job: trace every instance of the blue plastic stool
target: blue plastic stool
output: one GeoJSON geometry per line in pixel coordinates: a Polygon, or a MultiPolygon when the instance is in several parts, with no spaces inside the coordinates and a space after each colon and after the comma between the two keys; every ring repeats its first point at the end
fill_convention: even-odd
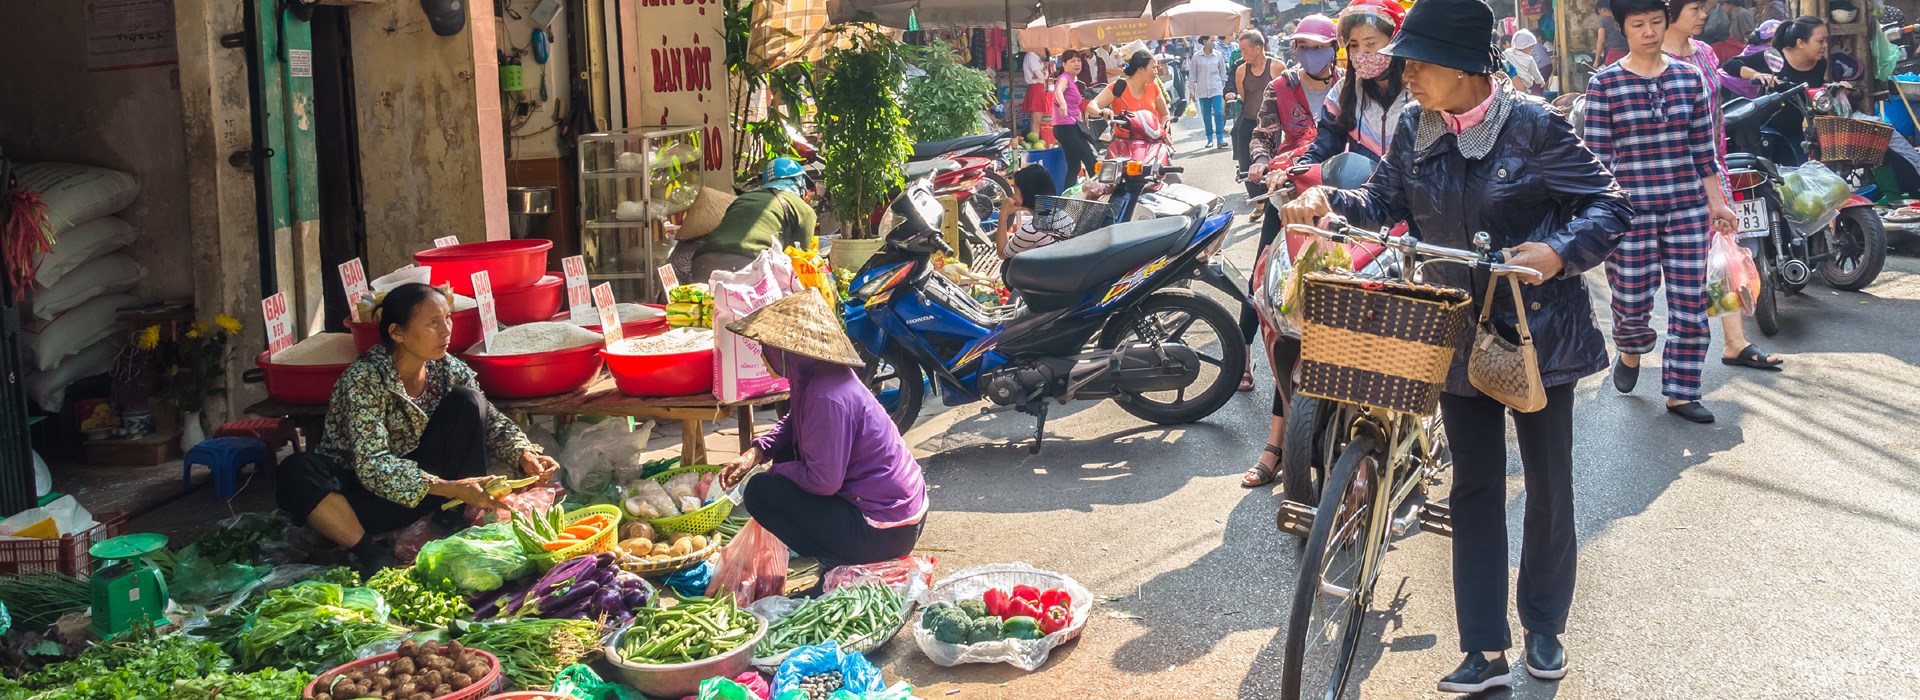
{"type": "Polygon", "coordinates": [[[183,456],[183,490],[190,490],[192,469],[196,464],[208,466],[212,472],[216,497],[222,500],[230,500],[237,492],[237,477],[242,467],[252,463],[257,471],[270,468],[274,463],[272,454],[261,440],[247,437],[221,437],[201,441],[183,456]]]}

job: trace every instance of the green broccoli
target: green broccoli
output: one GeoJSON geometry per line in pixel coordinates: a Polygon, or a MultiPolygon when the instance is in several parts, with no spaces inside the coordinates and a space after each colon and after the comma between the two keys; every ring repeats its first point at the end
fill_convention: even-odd
{"type": "Polygon", "coordinates": [[[967,623],[966,634],[966,643],[971,644],[975,643],[995,641],[1003,639],[1000,620],[989,617],[987,618],[976,618],[967,623]]]}
{"type": "Polygon", "coordinates": [[[943,615],[943,611],[955,610],[954,606],[948,603],[941,602],[932,604],[922,610],[922,615],[920,619],[920,628],[932,630],[934,621],[939,617],[943,615]]]}
{"type": "Polygon", "coordinates": [[[957,605],[958,609],[965,613],[970,618],[980,618],[989,617],[984,601],[976,598],[976,599],[961,600],[957,605]]]}
{"type": "Polygon", "coordinates": [[[929,627],[937,641],[950,644],[968,644],[973,621],[956,608],[950,607],[936,612],[929,627]]]}

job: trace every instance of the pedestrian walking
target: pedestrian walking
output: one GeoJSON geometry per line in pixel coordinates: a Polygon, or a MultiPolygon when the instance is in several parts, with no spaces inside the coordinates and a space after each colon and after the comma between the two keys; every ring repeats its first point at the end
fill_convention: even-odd
{"type": "Polygon", "coordinates": [[[1538,95],[1546,88],[1546,80],[1534,59],[1532,50],[1539,42],[1530,30],[1523,29],[1515,33],[1511,39],[1511,47],[1503,52],[1507,63],[1513,67],[1513,78],[1516,88],[1528,94],[1538,95]]]}
{"type": "Polygon", "coordinates": [[[1707,97],[1706,79],[1694,65],[1673,59],[1663,52],[1668,10],[1667,0],[1614,0],[1611,9],[1629,44],[1629,56],[1597,72],[1588,85],[1583,136],[1596,157],[1614,172],[1636,209],[1630,227],[1606,265],[1612,295],[1613,337],[1619,353],[1613,369],[1613,384],[1622,394],[1634,391],[1643,355],[1652,351],[1658,335],[1650,326],[1653,298],[1665,282],[1669,329],[1662,358],[1662,389],[1669,412],[1696,423],[1713,423],[1714,415],[1701,404],[1701,378],[1710,341],[1705,289],[1707,255],[1714,230],[1732,232],[1735,220],[1723,189],[1723,170],[1716,153],[1713,100],[1707,97]]]}
{"type": "Polygon", "coordinates": [[[1427,282],[1473,290],[1477,307],[1491,294],[1494,323],[1510,339],[1523,312],[1532,330],[1548,401],[1538,412],[1518,413],[1474,389],[1467,377],[1468,346],[1456,353],[1439,403],[1452,460],[1453,583],[1462,663],[1437,684],[1443,693],[1475,692],[1512,683],[1505,651],[1513,645],[1508,620],[1509,569],[1506,423],[1510,414],[1515,426],[1526,494],[1515,606],[1525,631],[1524,665],[1535,678],[1556,679],[1566,674],[1569,662],[1561,642],[1573,597],[1577,560],[1572,480],[1575,382],[1607,367],[1606,351],[1581,273],[1604,262],[1633,211],[1612,175],[1581,144],[1569,123],[1513,89],[1492,46],[1493,14],[1481,0],[1419,0],[1384,54],[1405,61],[1405,78],[1416,103],[1405,111],[1392,146],[1368,183],[1353,191],[1315,188],[1282,209],[1287,223],[1312,223],[1331,211],[1370,228],[1406,220],[1430,243],[1459,248],[1470,247],[1472,232],[1485,231],[1510,254],[1509,262],[1541,271],[1516,300],[1485,274],[1449,264],[1427,267],[1427,282]]]}
{"type": "Polygon", "coordinates": [[[1205,147],[1211,148],[1228,143],[1223,110],[1226,70],[1225,55],[1219,51],[1213,41],[1202,39],[1188,62],[1188,93],[1197,103],[1205,135],[1205,147]]]}
{"type": "MultiPolygon", "coordinates": [[[[1243,180],[1249,199],[1265,193],[1265,185],[1260,179],[1246,177],[1252,162],[1250,144],[1252,131],[1258,126],[1258,107],[1274,77],[1285,69],[1285,65],[1265,54],[1265,36],[1257,30],[1249,29],[1242,33],[1238,39],[1243,62],[1235,71],[1225,97],[1228,102],[1240,101],[1244,105],[1254,105],[1252,110],[1243,107],[1231,133],[1233,154],[1238,167],[1238,175],[1243,180]]],[[[1251,217],[1254,221],[1260,220],[1265,208],[1256,208],[1251,217]]]]}
{"type": "Polygon", "coordinates": [[[1618,23],[1612,15],[1608,0],[1600,0],[1595,7],[1595,11],[1599,17],[1596,42],[1596,46],[1602,47],[1602,59],[1600,67],[1604,67],[1624,57],[1627,51],[1627,45],[1618,23]]]}
{"type": "MultiPolygon", "coordinates": [[[[1707,14],[1702,10],[1710,0],[1673,0],[1668,7],[1669,22],[1662,47],[1671,58],[1689,63],[1702,73],[1705,85],[1705,94],[1712,108],[1714,127],[1712,143],[1722,174],[1726,171],[1724,121],[1718,97],[1723,82],[1729,79],[1720,69],[1720,61],[1712,46],[1699,37],[1707,23],[1707,14]]],[[[1750,343],[1745,333],[1743,314],[1724,314],[1720,318],[1724,338],[1722,363],[1771,370],[1778,370],[1784,361],[1750,343]]],[[[1721,184],[1727,200],[1731,202],[1731,192],[1724,190],[1727,184],[1723,176],[1721,184]]]]}
{"type": "Polygon", "coordinates": [[[1067,160],[1067,183],[1069,187],[1078,182],[1083,172],[1091,176],[1098,162],[1093,146],[1091,134],[1084,127],[1083,110],[1086,99],[1076,78],[1086,61],[1079,51],[1068,50],[1062,54],[1058,72],[1053,78],[1053,98],[1052,111],[1055,139],[1060,143],[1067,160]]]}
{"type": "MultiPolygon", "coordinates": [[[[1395,136],[1394,129],[1410,101],[1402,76],[1403,62],[1381,53],[1398,31],[1399,16],[1367,4],[1369,0],[1360,0],[1344,12],[1339,22],[1339,35],[1347,55],[1346,72],[1334,84],[1313,144],[1296,164],[1318,164],[1339,153],[1352,152],[1376,161],[1387,152],[1395,136]]],[[[1370,0],[1383,4],[1392,4],[1391,0],[1370,0]]]]}

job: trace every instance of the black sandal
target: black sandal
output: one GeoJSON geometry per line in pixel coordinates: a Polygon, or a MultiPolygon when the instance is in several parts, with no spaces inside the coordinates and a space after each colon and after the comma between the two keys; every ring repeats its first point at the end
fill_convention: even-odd
{"type": "Polygon", "coordinates": [[[1639,366],[1627,366],[1622,360],[1616,359],[1612,373],[1612,382],[1617,391],[1623,394],[1632,393],[1636,386],[1639,374],[1639,366]]]}
{"type": "Polygon", "coordinates": [[[1279,461],[1283,456],[1282,449],[1267,444],[1264,448],[1264,454],[1271,454],[1277,459],[1271,468],[1259,463],[1247,470],[1241,483],[1242,488],[1256,488],[1270,484],[1277,478],[1280,466],[1279,461]]]}
{"type": "Polygon", "coordinates": [[[1769,362],[1770,355],[1754,345],[1749,344],[1733,357],[1721,357],[1723,364],[1731,366],[1741,366],[1770,371],[1780,371],[1784,360],[1775,357],[1769,362]]]}
{"type": "Polygon", "coordinates": [[[1667,406],[1667,411],[1693,423],[1702,424],[1710,424],[1716,421],[1714,414],[1697,401],[1693,401],[1667,406]]]}

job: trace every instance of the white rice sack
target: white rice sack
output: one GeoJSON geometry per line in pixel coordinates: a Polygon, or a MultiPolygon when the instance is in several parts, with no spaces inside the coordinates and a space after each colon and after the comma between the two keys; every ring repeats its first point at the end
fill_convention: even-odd
{"type": "Polygon", "coordinates": [[[35,254],[37,268],[35,281],[43,286],[54,286],[60,278],[88,262],[125,247],[138,237],[138,231],[126,221],[114,216],[105,216],[77,226],[57,236],[51,252],[35,254]]]}
{"type": "Polygon", "coordinates": [[[359,358],[350,333],[324,333],[311,336],[286,349],[272,355],[269,359],[272,364],[300,366],[349,364],[359,358]]]}
{"type": "Polygon", "coordinates": [[[484,342],[470,349],[470,354],[499,355],[521,355],[570,349],[602,342],[602,335],[567,322],[544,321],[509,327],[498,332],[494,337],[489,348],[483,348],[484,342]]]}
{"type": "Polygon", "coordinates": [[[659,335],[644,337],[626,338],[608,348],[610,352],[623,355],[660,355],[675,354],[714,349],[713,331],[706,328],[684,327],[673,329],[659,335]]]}
{"type": "Polygon", "coordinates": [[[455,293],[453,296],[451,311],[455,313],[472,309],[477,307],[477,302],[474,298],[455,293]]]}
{"type": "Polygon", "coordinates": [[[68,229],[120,211],[136,200],[140,190],[137,180],[130,174],[106,168],[68,163],[45,162],[20,165],[14,170],[22,187],[40,194],[47,207],[48,221],[56,237],[68,229]]]}
{"type": "Polygon", "coordinates": [[[124,253],[112,253],[91,261],[66,274],[51,287],[36,285],[32,306],[33,315],[51,321],[64,312],[100,295],[118,293],[130,289],[146,276],[148,270],[124,253]]]}

